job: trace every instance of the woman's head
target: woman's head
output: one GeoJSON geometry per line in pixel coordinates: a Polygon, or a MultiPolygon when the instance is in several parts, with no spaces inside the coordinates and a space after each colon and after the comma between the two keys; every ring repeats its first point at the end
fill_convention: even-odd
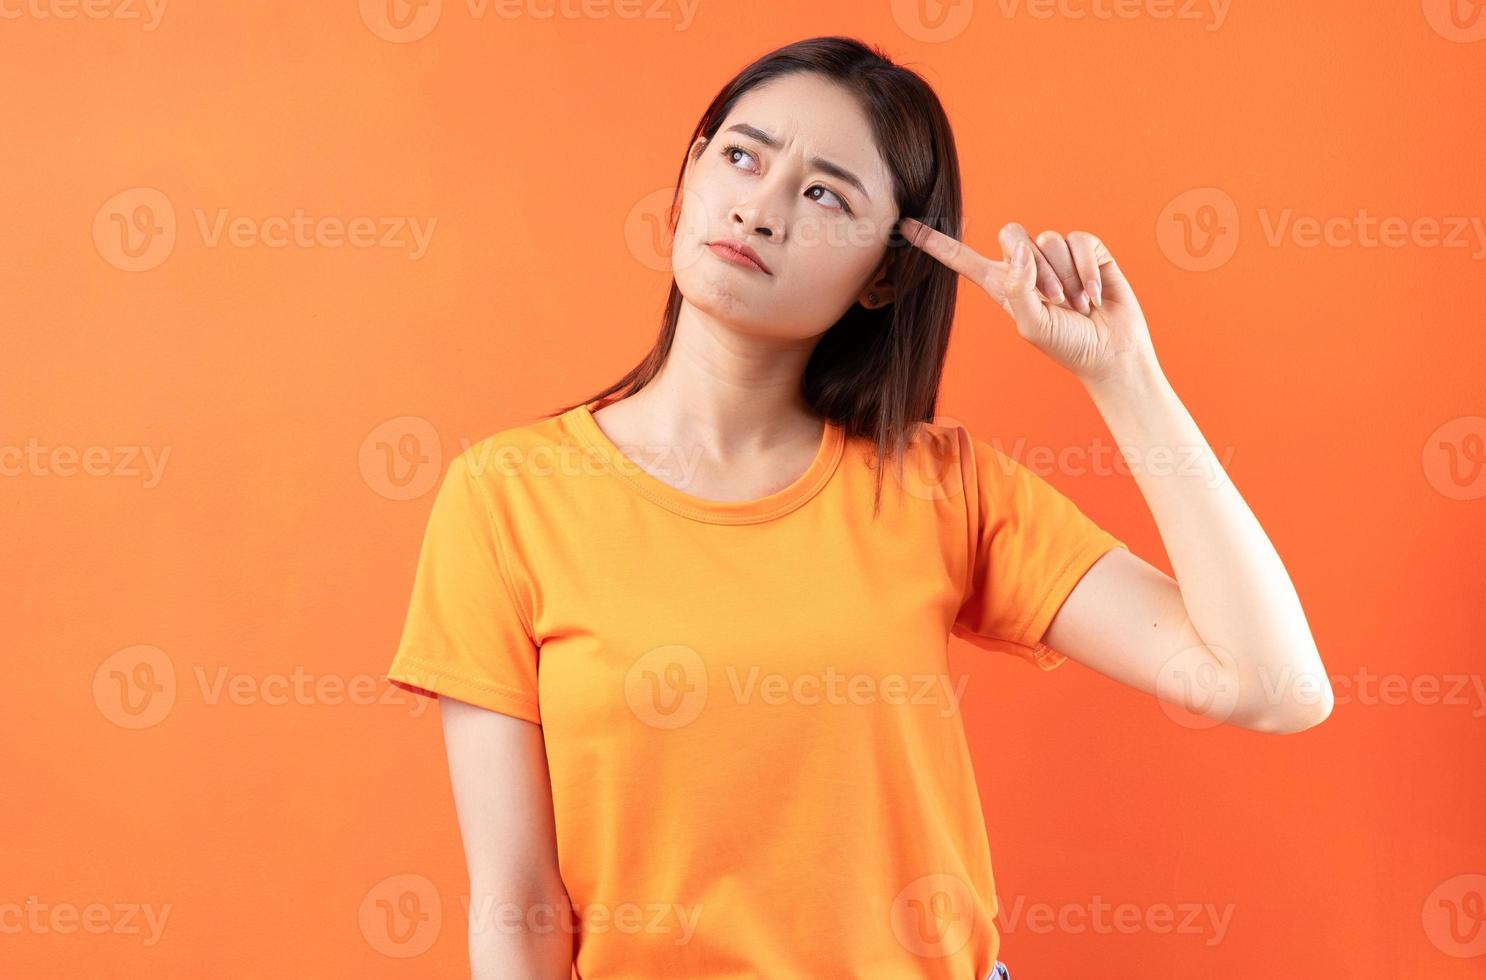
{"type": "Polygon", "coordinates": [[[932,419],[954,310],[957,274],[901,239],[896,222],[905,215],[959,238],[962,204],[955,142],[938,98],[922,78],[857,40],[833,36],[803,40],[770,52],[747,66],[718,92],[697,123],[682,161],[670,214],[673,280],[657,343],[645,359],[622,379],[588,399],[634,394],[654,377],[667,357],[683,301],[733,331],[794,342],[817,338],[802,379],[801,396],[816,413],[876,442],[879,457],[896,454],[915,423],[932,419]],[[747,245],[762,259],[768,273],[727,262],[712,246],[719,242],[747,245]]]}
{"type": "Polygon", "coordinates": [[[768,78],[741,93],[711,134],[696,135],[682,174],[680,208],[671,254],[675,282],[687,302],[738,331],[784,339],[809,339],[823,334],[856,303],[878,309],[892,300],[889,238],[899,216],[898,189],[858,95],[834,79],[814,71],[797,71],[768,78]],[[743,268],[718,257],[713,243],[743,244],[755,251],[767,271],[743,268]]]}

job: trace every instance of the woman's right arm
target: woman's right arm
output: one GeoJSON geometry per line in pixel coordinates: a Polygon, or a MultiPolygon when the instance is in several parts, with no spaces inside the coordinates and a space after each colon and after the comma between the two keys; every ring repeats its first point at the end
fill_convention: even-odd
{"type": "Polygon", "coordinates": [[[572,972],[573,935],[568,895],[559,875],[551,791],[542,728],[537,724],[440,695],[440,711],[454,795],[470,881],[469,947],[473,980],[569,980],[572,972]]]}

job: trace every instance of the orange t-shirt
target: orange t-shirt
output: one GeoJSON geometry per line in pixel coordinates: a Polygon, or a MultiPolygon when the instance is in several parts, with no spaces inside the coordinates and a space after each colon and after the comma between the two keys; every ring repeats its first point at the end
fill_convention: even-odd
{"type": "Polygon", "coordinates": [[[1052,670],[1066,659],[1041,640],[1075,582],[1108,549],[1125,546],[1037,474],[953,424],[925,424],[909,446],[901,475],[887,466],[880,514],[872,516],[873,446],[828,423],[813,463],[794,483],[768,496],[741,502],[704,501],[653,477],[623,455],[592,417],[610,398],[486,437],[452,459],[432,504],[401,643],[386,677],[404,689],[451,697],[542,725],[550,772],[560,874],[573,904],[575,972],[597,978],[984,978],[998,955],[997,902],[984,820],[946,653],[949,634],[1052,670]]]}

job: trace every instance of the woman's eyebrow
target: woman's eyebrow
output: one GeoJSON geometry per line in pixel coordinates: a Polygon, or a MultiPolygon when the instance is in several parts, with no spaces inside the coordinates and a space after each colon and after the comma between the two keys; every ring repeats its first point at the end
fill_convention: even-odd
{"type": "MultiPolygon", "coordinates": [[[[820,157],[813,157],[808,162],[813,167],[852,185],[870,202],[871,198],[865,186],[853,173],[837,164],[820,157]]],[[[736,131],[748,136],[769,147],[778,147],[778,140],[756,127],[745,123],[739,123],[728,127],[727,132],[736,131]]]]}

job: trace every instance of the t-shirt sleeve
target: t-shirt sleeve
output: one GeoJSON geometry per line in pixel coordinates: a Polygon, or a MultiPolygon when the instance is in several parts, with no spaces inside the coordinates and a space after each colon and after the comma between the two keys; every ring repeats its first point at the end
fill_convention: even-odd
{"type": "Polygon", "coordinates": [[[385,677],[399,688],[428,697],[443,695],[540,724],[538,693],[538,644],[533,641],[529,618],[517,596],[486,487],[473,474],[464,453],[454,457],[443,475],[428,519],[415,572],[410,602],[398,650],[385,677]]]}
{"type": "Polygon", "coordinates": [[[1113,548],[1128,546],[1088,517],[1076,504],[1033,470],[959,428],[961,472],[965,480],[966,508],[970,521],[967,593],[951,632],[980,647],[1014,654],[1047,671],[1069,659],[1043,642],[1047,628],[1079,580],[1098,558],[1113,548]]]}

